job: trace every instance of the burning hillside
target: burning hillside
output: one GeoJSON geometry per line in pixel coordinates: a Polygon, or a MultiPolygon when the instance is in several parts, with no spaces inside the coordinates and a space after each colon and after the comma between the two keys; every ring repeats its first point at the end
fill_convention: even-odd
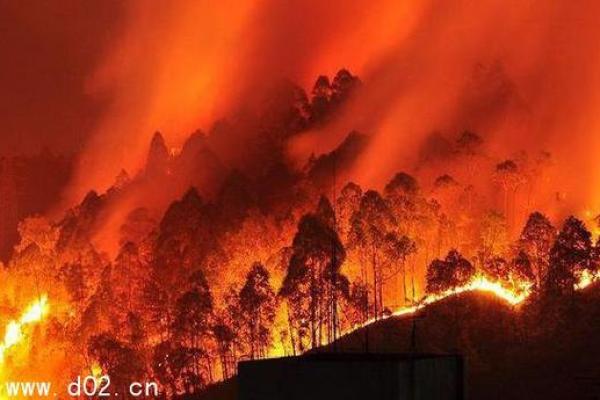
{"type": "MultiPolygon", "coordinates": [[[[534,4],[455,1],[450,4],[385,1],[374,4],[360,0],[342,6],[320,2],[242,2],[234,8],[185,1],[160,6],[134,1],[121,9],[120,29],[110,30],[112,40],[86,77],[86,93],[97,97],[93,128],[86,124],[85,145],[73,144],[67,157],[43,151],[39,156],[4,155],[0,164],[0,255],[5,261],[1,272],[0,321],[5,333],[0,344],[0,377],[5,380],[31,378],[64,385],[76,376],[109,374],[114,393],[139,380],[156,382],[165,398],[201,393],[212,384],[235,376],[238,361],[304,353],[358,335],[361,328],[434,309],[483,292],[503,304],[516,332],[543,338],[558,334],[581,313],[573,308],[600,278],[600,221],[596,185],[595,101],[597,42],[596,5],[534,4]]],[[[444,314],[437,329],[459,326],[455,318],[444,314]]],[[[480,345],[463,340],[466,354],[480,345]]],[[[477,362],[485,363],[486,352],[477,351],[477,362]]]]}

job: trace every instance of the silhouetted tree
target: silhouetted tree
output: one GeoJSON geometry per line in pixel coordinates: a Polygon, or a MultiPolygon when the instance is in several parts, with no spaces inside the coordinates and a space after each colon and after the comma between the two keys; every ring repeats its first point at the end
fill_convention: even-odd
{"type": "Polygon", "coordinates": [[[202,378],[212,382],[212,369],[210,355],[208,349],[212,323],[213,299],[207,282],[202,272],[198,270],[190,276],[190,289],[181,296],[176,302],[173,329],[174,338],[180,349],[185,352],[187,358],[190,362],[190,366],[186,368],[190,380],[202,378]]]}
{"type": "Polygon", "coordinates": [[[319,76],[315,83],[312,91],[311,106],[311,122],[316,123],[322,121],[326,116],[331,106],[330,104],[332,91],[329,79],[327,76],[319,76]]]}
{"type": "Polygon", "coordinates": [[[146,277],[147,270],[143,267],[137,247],[134,243],[128,242],[122,246],[115,260],[113,271],[114,277],[112,282],[116,303],[125,313],[130,312],[138,307],[140,298],[138,296],[142,291],[143,284],[146,277]]]}
{"type": "Polygon", "coordinates": [[[332,82],[331,86],[332,92],[331,97],[331,101],[336,105],[343,103],[353,92],[360,84],[360,80],[355,76],[350,73],[347,69],[340,69],[337,73],[332,82]]]}
{"type": "MultiPolygon", "coordinates": [[[[306,214],[299,222],[298,229],[293,241],[291,259],[281,288],[280,293],[288,302],[288,309],[293,320],[302,325],[304,320],[308,322],[310,335],[310,344],[315,347],[322,343],[323,337],[323,325],[334,323],[333,308],[336,294],[340,293],[344,295],[348,294],[348,281],[340,272],[340,268],[345,258],[345,250],[336,232],[320,218],[313,214],[306,214]]],[[[302,331],[307,327],[297,326],[296,330],[302,331]]]]}
{"type": "Polygon", "coordinates": [[[246,277],[246,281],[240,292],[239,298],[240,302],[240,307],[245,323],[247,338],[250,349],[250,356],[252,359],[265,357],[271,340],[271,330],[275,318],[276,308],[276,298],[275,293],[270,283],[270,274],[262,264],[257,262],[253,264],[252,268],[246,277]]]}
{"type": "Polygon", "coordinates": [[[466,284],[471,280],[475,273],[475,269],[471,263],[466,259],[456,250],[451,250],[443,261],[438,259],[432,261],[427,268],[427,280],[426,289],[428,293],[440,293],[466,284]]]}
{"type": "Polygon", "coordinates": [[[341,238],[344,242],[347,242],[349,233],[351,228],[351,221],[352,217],[359,207],[363,193],[361,187],[354,183],[350,182],[344,186],[336,202],[336,209],[339,234],[341,238]]]}
{"type": "MultiPolygon", "coordinates": [[[[416,243],[405,235],[399,237],[396,233],[390,232],[384,237],[384,251],[389,267],[387,273],[382,276],[382,283],[393,277],[398,277],[401,273],[402,279],[402,294],[404,303],[408,302],[408,297],[406,279],[406,259],[412,254],[416,253],[417,249],[416,243]]],[[[398,287],[396,287],[396,291],[399,292],[398,287]]]]}
{"type": "Polygon", "coordinates": [[[367,259],[371,266],[371,270],[373,294],[374,315],[377,319],[383,310],[383,301],[382,297],[383,289],[383,250],[384,238],[387,233],[394,230],[396,223],[393,213],[379,193],[373,190],[368,190],[363,196],[358,211],[354,214],[352,218],[348,244],[350,249],[357,249],[361,255],[362,281],[369,284],[369,275],[365,267],[367,259]]]}
{"type": "Polygon", "coordinates": [[[419,212],[419,187],[415,178],[407,173],[401,172],[396,174],[393,178],[385,187],[385,198],[394,214],[400,232],[409,235],[414,235],[419,212]]]}
{"type": "Polygon", "coordinates": [[[515,255],[511,261],[510,266],[510,280],[513,284],[513,288],[519,289],[523,287],[523,285],[527,285],[534,284],[535,280],[535,275],[532,268],[532,264],[528,256],[525,252],[521,250],[515,255]]]}
{"type": "Polygon", "coordinates": [[[357,325],[367,321],[369,313],[369,287],[365,284],[359,281],[356,281],[351,284],[350,295],[348,301],[347,317],[351,326],[357,325]]]}
{"type": "Polygon", "coordinates": [[[161,132],[156,132],[153,137],[151,142],[146,164],[145,172],[149,177],[153,178],[165,176],[168,172],[170,157],[168,150],[161,132]]]}
{"type": "Polygon", "coordinates": [[[505,252],[508,245],[508,239],[506,221],[505,217],[501,214],[495,211],[489,211],[481,218],[479,240],[480,238],[480,243],[478,255],[482,266],[485,266],[489,259],[502,255],[505,252]]]}
{"type": "Polygon", "coordinates": [[[466,170],[467,184],[471,184],[475,175],[478,162],[478,157],[481,156],[484,143],[482,138],[479,134],[465,129],[458,137],[456,141],[457,152],[461,156],[465,158],[465,166],[466,170]]]}
{"type": "Polygon", "coordinates": [[[519,246],[525,253],[530,261],[535,278],[535,283],[534,287],[537,291],[541,290],[543,284],[546,280],[548,268],[550,252],[556,237],[556,230],[546,216],[539,212],[533,212],[529,217],[521,233],[519,240],[519,246]]]}
{"type": "Polygon", "coordinates": [[[571,215],[564,223],[550,251],[549,264],[549,268],[545,287],[549,295],[556,295],[573,293],[577,275],[586,270],[590,270],[592,266],[592,249],[591,234],[586,228],[583,222],[571,215]]]}
{"type": "Polygon", "coordinates": [[[495,179],[500,185],[504,193],[504,202],[503,206],[505,215],[510,228],[514,222],[515,206],[515,196],[518,189],[524,182],[524,177],[522,172],[517,163],[513,160],[506,160],[496,165],[495,172],[495,179]],[[511,205],[511,199],[512,201],[512,208],[511,205]]]}

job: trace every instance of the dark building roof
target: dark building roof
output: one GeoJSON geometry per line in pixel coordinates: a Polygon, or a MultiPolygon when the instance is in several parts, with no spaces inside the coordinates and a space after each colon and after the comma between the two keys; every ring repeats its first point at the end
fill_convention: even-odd
{"type": "Polygon", "coordinates": [[[459,400],[464,398],[463,369],[463,358],[457,355],[405,354],[316,353],[303,356],[242,362],[239,367],[239,400],[246,400],[338,400],[459,400]]]}

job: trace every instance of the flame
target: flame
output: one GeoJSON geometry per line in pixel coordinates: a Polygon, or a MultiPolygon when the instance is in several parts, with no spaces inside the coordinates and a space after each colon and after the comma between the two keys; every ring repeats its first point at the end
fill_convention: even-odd
{"type": "Polygon", "coordinates": [[[27,325],[31,325],[42,320],[47,313],[49,309],[47,295],[44,294],[28,306],[19,319],[10,321],[7,326],[3,340],[0,344],[0,363],[4,362],[4,357],[7,351],[19,343],[23,338],[23,330],[27,325]]]}
{"type": "Polygon", "coordinates": [[[600,270],[598,271],[591,272],[587,270],[584,270],[584,271],[580,273],[578,277],[578,281],[575,285],[575,289],[578,290],[584,289],[593,283],[600,280],[600,270]]]}
{"type": "Polygon", "coordinates": [[[103,372],[102,368],[99,364],[95,363],[90,367],[91,374],[96,378],[100,378],[101,377],[103,372]]]}
{"type": "MultiPolygon", "coordinates": [[[[437,302],[449,297],[461,294],[461,293],[477,291],[490,293],[512,305],[515,306],[521,303],[528,297],[531,292],[531,284],[526,282],[521,282],[515,285],[515,289],[510,289],[497,282],[493,281],[482,275],[477,275],[467,284],[436,294],[430,294],[424,297],[418,304],[402,307],[390,314],[377,319],[378,320],[401,316],[410,315],[415,313],[426,306],[437,302]]],[[[358,329],[376,322],[376,318],[373,318],[353,328],[348,332],[343,333],[346,334],[358,329]]]]}
{"type": "MultiPolygon", "coordinates": [[[[513,286],[515,289],[510,289],[503,285],[499,282],[493,281],[482,275],[476,275],[470,282],[465,285],[450,289],[441,293],[427,295],[417,304],[399,308],[391,314],[383,316],[378,319],[372,318],[363,323],[358,325],[343,333],[345,335],[378,321],[392,317],[411,315],[428,305],[432,304],[452,296],[458,295],[467,292],[477,291],[490,293],[514,306],[521,304],[531,293],[532,284],[527,282],[519,282],[513,286]]],[[[600,271],[592,272],[585,270],[577,277],[577,282],[574,286],[576,290],[581,290],[587,287],[596,281],[600,281],[600,271]]]]}

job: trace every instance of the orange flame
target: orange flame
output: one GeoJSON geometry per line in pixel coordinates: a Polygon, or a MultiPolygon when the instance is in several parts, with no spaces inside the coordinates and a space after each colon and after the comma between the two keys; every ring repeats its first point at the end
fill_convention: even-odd
{"type": "Polygon", "coordinates": [[[44,294],[29,305],[19,319],[10,321],[7,325],[3,341],[0,344],[0,363],[4,362],[4,357],[7,351],[23,340],[23,330],[27,325],[31,325],[41,321],[43,317],[47,314],[49,308],[48,303],[47,295],[44,294]]]}
{"type": "MultiPolygon", "coordinates": [[[[426,306],[442,300],[451,296],[458,295],[462,293],[477,291],[490,293],[514,306],[521,304],[531,293],[531,284],[526,282],[522,282],[516,285],[514,289],[510,289],[498,282],[492,281],[482,275],[476,275],[470,282],[465,285],[448,290],[438,294],[433,294],[425,296],[418,304],[399,308],[391,314],[379,318],[378,320],[414,314],[415,313],[426,306]]],[[[576,290],[582,290],[595,282],[600,281],[600,271],[590,272],[586,270],[577,277],[578,281],[574,286],[576,290]]],[[[352,328],[342,334],[345,335],[378,321],[373,318],[352,328]]]]}
{"type": "Polygon", "coordinates": [[[587,270],[584,270],[578,277],[578,281],[575,285],[575,289],[578,290],[584,289],[593,283],[600,280],[600,271],[591,272],[587,270]]]}

